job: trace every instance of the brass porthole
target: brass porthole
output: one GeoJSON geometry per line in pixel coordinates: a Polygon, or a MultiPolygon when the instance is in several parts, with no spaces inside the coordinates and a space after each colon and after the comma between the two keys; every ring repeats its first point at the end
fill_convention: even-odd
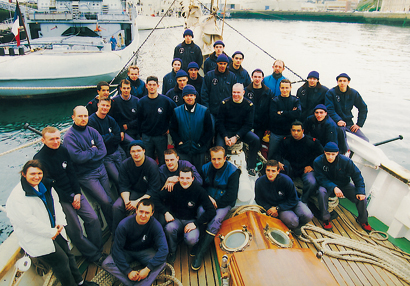
{"type": "Polygon", "coordinates": [[[252,239],[252,235],[247,229],[244,225],[242,230],[233,230],[224,236],[223,235],[219,235],[220,240],[220,248],[225,251],[228,252],[238,252],[242,251],[247,247],[249,246],[250,242],[252,239]]]}

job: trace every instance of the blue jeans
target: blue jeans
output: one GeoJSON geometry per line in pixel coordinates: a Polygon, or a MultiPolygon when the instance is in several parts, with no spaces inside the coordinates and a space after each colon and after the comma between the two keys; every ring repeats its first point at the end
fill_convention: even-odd
{"type": "Polygon", "coordinates": [[[95,212],[83,194],[82,194],[80,204],[81,204],[80,209],[76,210],[73,207],[71,203],[61,202],[62,207],[65,214],[67,222],[66,231],[72,242],[89,262],[97,261],[101,257],[102,247],[102,236],[101,225],[95,212]],[[83,236],[83,230],[78,217],[79,215],[84,223],[84,227],[88,237],[83,236]]]}
{"type": "Polygon", "coordinates": [[[268,160],[275,159],[275,160],[279,160],[280,155],[279,154],[279,146],[280,142],[283,138],[287,136],[288,135],[277,135],[271,132],[270,135],[269,139],[269,143],[268,160]]]}
{"type": "Polygon", "coordinates": [[[159,166],[165,164],[164,153],[165,150],[167,149],[168,141],[167,135],[151,136],[144,134],[142,134],[142,140],[145,146],[145,154],[149,157],[155,160],[155,153],[157,154],[158,158],[159,166]]]}
{"type": "MultiPolygon", "coordinates": [[[[127,275],[120,271],[116,265],[111,254],[103,261],[102,268],[104,269],[122,282],[125,286],[150,286],[155,280],[158,275],[162,270],[165,266],[165,262],[159,266],[151,270],[148,276],[144,279],[140,281],[133,281],[129,280],[127,275]]],[[[155,256],[156,252],[153,248],[143,250],[139,251],[131,251],[123,250],[125,254],[127,262],[131,264],[134,261],[138,261],[144,266],[148,265],[149,261],[155,256]]]]}
{"type": "Polygon", "coordinates": [[[84,191],[94,198],[100,205],[103,213],[108,225],[109,229],[112,229],[112,217],[113,219],[112,210],[112,201],[110,195],[110,186],[108,176],[105,168],[102,163],[98,168],[90,172],[78,177],[79,182],[84,191]]]}
{"type": "MultiPolygon", "coordinates": [[[[216,235],[219,230],[224,219],[231,208],[231,206],[227,206],[225,207],[216,209],[216,215],[207,225],[206,231],[211,234],[216,235]]],[[[198,217],[200,217],[205,211],[201,205],[198,209],[198,217]]]]}
{"type": "Polygon", "coordinates": [[[187,233],[184,232],[184,228],[187,224],[196,221],[194,220],[184,220],[176,219],[166,224],[164,228],[168,243],[170,253],[175,253],[177,249],[178,244],[182,239],[181,235],[183,234],[183,239],[186,244],[191,247],[198,243],[200,233],[198,228],[195,229],[187,233]]]}
{"type": "Polygon", "coordinates": [[[313,219],[313,215],[309,208],[307,207],[308,206],[300,201],[298,203],[293,209],[284,211],[279,211],[279,218],[288,228],[292,230],[296,228],[300,227],[304,225],[313,219]]]}

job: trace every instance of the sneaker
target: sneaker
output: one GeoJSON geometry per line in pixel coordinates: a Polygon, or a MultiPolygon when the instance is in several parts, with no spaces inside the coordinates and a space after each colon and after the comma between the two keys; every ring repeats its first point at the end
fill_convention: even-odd
{"type": "Polygon", "coordinates": [[[173,265],[176,259],[176,253],[169,252],[171,253],[168,254],[167,261],[168,263],[172,265],[173,265]]]}
{"type": "Polygon", "coordinates": [[[372,229],[370,225],[367,223],[369,222],[361,223],[356,219],[356,222],[360,225],[362,229],[369,233],[370,231],[371,233],[372,229]]]}
{"type": "Polygon", "coordinates": [[[96,261],[94,262],[97,266],[102,267],[102,264],[104,260],[108,257],[108,254],[104,253],[102,253],[101,257],[96,261]]]}
{"type": "Polygon", "coordinates": [[[248,172],[249,175],[252,176],[256,176],[257,172],[256,173],[255,169],[249,169],[248,172]]]}
{"type": "Polygon", "coordinates": [[[333,227],[330,221],[328,220],[324,221],[323,220],[322,225],[325,230],[332,230],[333,227]]]}

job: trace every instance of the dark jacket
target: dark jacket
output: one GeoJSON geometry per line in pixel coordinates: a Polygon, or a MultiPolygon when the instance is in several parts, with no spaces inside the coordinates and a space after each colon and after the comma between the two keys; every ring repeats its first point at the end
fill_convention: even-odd
{"type": "Polygon", "coordinates": [[[138,97],[139,99],[146,95],[147,94],[147,90],[145,86],[145,82],[143,81],[139,78],[135,81],[131,80],[129,77],[125,78],[130,81],[131,85],[131,95],[138,97]]]}
{"type": "Polygon", "coordinates": [[[234,73],[237,78],[237,82],[240,83],[242,83],[244,86],[245,87],[251,84],[251,79],[248,72],[247,72],[241,65],[239,69],[235,69],[233,66],[233,63],[231,62],[228,67],[229,70],[234,73]]]}
{"type": "Polygon", "coordinates": [[[270,103],[274,96],[272,90],[262,83],[262,89],[260,98],[256,98],[255,90],[252,83],[245,88],[245,92],[244,97],[252,101],[255,107],[253,128],[256,130],[268,130],[269,114],[269,109],[270,103]]]}
{"type": "Polygon", "coordinates": [[[269,114],[269,130],[277,135],[286,135],[290,134],[291,123],[299,118],[301,110],[300,107],[299,99],[294,96],[290,95],[289,97],[283,97],[279,95],[271,100],[269,114]],[[293,110],[294,107],[297,110],[293,110]],[[277,112],[280,111],[280,114],[277,112]]]}
{"type": "Polygon", "coordinates": [[[99,118],[95,112],[94,114],[89,117],[89,121],[88,125],[92,127],[98,131],[102,137],[107,150],[107,155],[110,155],[116,151],[118,147],[121,142],[121,132],[120,128],[117,123],[112,117],[108,115],[103,119],[99,118]]]}
{"type": "MultiPolygon", "coordinates": [[[[215,70],[215,69],[217,66],[217,57],[215,52],[214,52],[205,60],[203,70],[204,70],[204,74],[206,74],[210,71],[215,70]]],[[[230,57],[224,52],[222,53],[227,56],[229,63],[228,61],[228,66],[232,61],[231,57],[230,57]]]]}
{"type": "Polygon", "coordinates": [[[197,63],[199,67],[201,67],[203,62],[203,58],[201,49],[193,42],[189,45],[185,43],[185,41],[176,46],[174,50],[174,58],[179,58],[182,60],[182,64],[181,69],[182,69],[187,72],[188,72],[187,67],[190,62],[195,62],[197,63]]]}
{"type": "Polygon", "coordinates": [[[171,72],[167,74],[163,77],[162,94],[166,95],[165,94],[171,89],[174,88],[177,82],[176,81],[176,74],[173,69],[171,72]]]}
{"type": "Polygon", "coordinates": [[[308,81],[302,86],[297,90],[296,98],[297,96],[300,102],[301,108],[301,113],[300,120],[303,122],[309,116],[314,114],[314,108],[319,104],[325,104],[325,95],[328,90],[328,88],[322,85],[318,82],[315,88],[309,88],[308,81]]]}
{"type": "Polygon", "coordinates": [[[338,128],[336,124],[328,115],[320,122],[316,119],[315,115],[311,115],[305,120],[304,125],[305,134],[306,134],[318,139],[323,147],[329,142],[333,142],[338,144],[338,133],[337,128],[338,128]]]}
{"type": "Polygon", "coordinates": [[[184,104],[184,101],[182,95],[182,90],[180,89],[179,88],[177,84],[175,87],[167,91],[166,96],[175,102],[176,106],[180,106],[184,104]]]}

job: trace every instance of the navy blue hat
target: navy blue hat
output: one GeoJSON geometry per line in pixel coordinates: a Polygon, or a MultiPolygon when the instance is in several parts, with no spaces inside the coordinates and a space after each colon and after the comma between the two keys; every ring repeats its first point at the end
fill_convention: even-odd
{"type": "Polygon", "coordinates": [[[315,112],[317,109],[321,109],[327,112],[328,112],[328,111],[325,105],[323,104],[318,104],[314,109],[315,112]]]}
{"type": "Polygon", "coordinates": [[[183,70],[179,70],[176,74],[176,79],[177,79],[181,77],[187,77],[188,79],[188,74],[183,70]]]}
{"type": "Polygon", "coordinates": [[[319,80],[319,73],[316,71],[311,71],[308,75],[307,79],[308,77],[308,79],[311,78],[317,78],[315,79],[319,80]]]}
{"type": "Polygon", "coordinates": [[[179,61],[181,64],[182,66],[182,60],[179,58],[174,58],[172,61],[172,66],[175,61],[179,61]]]}
{"type": "Polygon", "coordinates": [[[264,73],[261,69],[257,68],[259,69],[255,69],[252,73],[252,75],[251,73],[252,77],[255,72],[259,72],[263,74],[262,75],[264,78],[264,73]]]}
{"type": "Polygon", "coordinates": [[[195,62],[190,62],[188,65],[187,69],[190,70],[188,69],[194,68],[199,70],[199,67],[197,63],[195,62]]]}
{"type": "Polygon", "coordinates": [[[193,94],[197,95],[197,91],[196,90],[192,85],[188,84],[183,88],[182,94],[183,98],[185,95],[192,94],[193,94]]]}
{"type": "Polygon", "coordinates": [[[237,51],[233,53],[232,58],[236,57],[234,56],[238,54],[242,55],[243,60],[244,59],[244,55],[241,51],[237,51]]]}
{"type": "Polygon", "coordinates": [[[346,73],[343,73],[339,74],[336,78],[337,81],[340,77],[344,77],[348,79],[349,82],[351,79],[346,73]]]}
{"type": "Polygon", "coordinates": [[[214,47],[217,45],[223,45],[221,46],[225,47],[225,43],[224,45],[223,41],[219,40],[217,41],[213,44],[213,48],[214,47]]]}
{"type": "Polygon", "coordinates": [[[142,140],[136,140],[132,141],[129,145],[129,149],[130,149],[134,146],[139,146],[143,149],[145,150],[145,146],[142,140]]]}
{"type": "Polygon", "coordinates": [[[219,55],[216,62],[218,63],[220,62],[224,62],[229,63],[229,59],[228,58],[225,54],[220,54],[222,55],[219,55]]]}
{"type": "Polygon", "coordinates": [[[339,152],[339,149],[336,143],[332,142],[328,142],[324,147],[324,151],[327,152],[339,152]]]}
{"type": "Polygon", "coordinates": [[[186,29],[183,34],[183,38],[184,37],[187,35],[193,36],[191,37],[193,38],[194,37],[193,32],[192,30],[188,29],[186,29]]]}

